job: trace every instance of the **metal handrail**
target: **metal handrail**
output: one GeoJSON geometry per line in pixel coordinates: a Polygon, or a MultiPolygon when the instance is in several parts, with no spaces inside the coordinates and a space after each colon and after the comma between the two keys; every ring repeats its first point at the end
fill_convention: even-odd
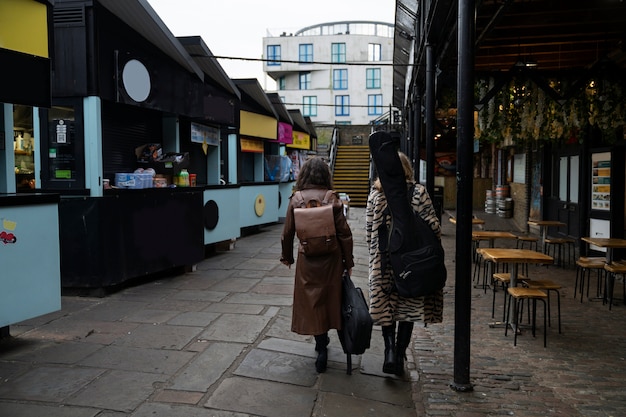
{"type": "Polygon", "coordinates": [[[338,141],[339,131],[337,127],[334,127],[331,140],[331,148],[329,154],[329,161],[330,169],[334,174],[334,167],[336,158],[337,150],[337,145],[338,141]]]}

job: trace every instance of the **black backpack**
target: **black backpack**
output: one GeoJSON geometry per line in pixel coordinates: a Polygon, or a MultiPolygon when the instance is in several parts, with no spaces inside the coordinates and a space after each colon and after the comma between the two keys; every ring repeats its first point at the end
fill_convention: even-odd
{"type": "Polygon", "coordinates": [[[369,139],[369,144],[373,161],[377,169],[379,178],[384,190],[391,219],[391,227],[388,231],[384,223],[379,232],[379,243],[382,254],[383,268],[385,267],[386,251],[394,273],[394,283],[400,296],[410,298],[434,294],[445,286],[447,271],[444,263],[445,253],[440,240],[432,229],[420,215],[414,211],[410,201],[412,194],[407,192],[407,186],[404,172],[397,148],[391,136],[385,132],[374,132],[369,139]]]}
{"type": "Polygon", "coordinates": [[[352,367],[351,354],[361,355],[370,347],[370,343],[373,325],[373,319],[371,318],[367,304],[361,288],[355,286],[349,275],[345,270],[342,279],[342,301],[341,305],[342,327],[338,332],[338,336],[344,352],[347,356],[347,374],[351,374],[352,367]]]}

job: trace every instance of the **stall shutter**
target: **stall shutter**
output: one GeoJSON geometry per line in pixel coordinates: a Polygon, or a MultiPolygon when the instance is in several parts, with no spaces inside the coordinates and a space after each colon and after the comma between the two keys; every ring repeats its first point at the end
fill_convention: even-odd
{"type": "Polygon", "coordinates": [[[102,114],[103,148],[103,165],[105,176],[112,177],[118,172],[133,172],[137,167],[135,153],[135,148],[146,143],[162,143],[162,117],[160,112],[129,106],[111,103],[103,103],[102,114]]]}

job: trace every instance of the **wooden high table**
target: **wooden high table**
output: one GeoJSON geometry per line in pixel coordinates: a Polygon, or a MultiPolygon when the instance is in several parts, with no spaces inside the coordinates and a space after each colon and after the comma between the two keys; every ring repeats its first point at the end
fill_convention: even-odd
{"type": "MultiPolygon", "coordinates": [[[[475,217],[473,217],[472,220],[472,225],[484,225],[485,223],[486,222],[482,219],[475,217]]],[[[450,217],[449,220],[451,223],[456,225],[457,223],[457,221],[455,217],[450,217]]]]}
{"type": "MultiPolygon", "coordinates": [[[[626,248],[626,239],[616,238],[602,238],[586,237],[582,237],[581,240],[592,245],[603,248],[606,248],[606,255],[605,264],[611,265],[614,259],[613,250],[614,249],[626,248]]],[[[607,287],[604,296],[600,298],[596,298],[595,300],[601,300],[604,302],[605,298],[607,295],[607,291],[611,294],[613,293],[614,281],[614,274],[607,274],[607,287]]]]}
{"type": "Polygon", "coordinates": [[[613,249],[626,248],[626,239],[616,238],[602,238],[586,237],[582,237],[581,240],[593,245],[607,249],[606,254],[606,263],[610,265],[613,261],[613,249]]]}
{"type": "MultiPolygon", "coordinates": [[[[540,252],[527,249],[490,248],[481,248],[481,255],[487,260],[491,261],[493,266],[497,263],[504,263],[509,264],[510,280],[510,286],[513,287],[517,286],[518,268],[519,264],[552,264],[554,261],[553,257],[540,252]]],[[[517,324],[517,309],[514,304],[512,323],[517,324]]],[[[517,331],[517,326],[515,325],[513,330],[517,331]]],[[[494,327],[493,323],[491,326],[494,327]]]]}
{"type": "Polygon", "coordinates": [[[562,227],[567,225],[564,222],[551,220],[528,220],[527,225],[537,226],[540,228],[541,240],[541,246],[543,251],[545,247],[545,241],[547,237],[547,231],[549,227],[562,227]]]}
{"type": "Polygon", "coordinates": [[[489,240],[489,247],[493,249],[495,239],[499,238],[504,239],[517,239],[517,235],[509,232],[497,231],[472,231],[472,238],[479,241],[484,240],[489,240]]]}

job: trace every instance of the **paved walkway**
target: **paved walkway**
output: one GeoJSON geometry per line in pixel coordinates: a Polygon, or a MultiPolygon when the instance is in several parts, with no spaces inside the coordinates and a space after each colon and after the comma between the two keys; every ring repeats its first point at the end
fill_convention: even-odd
{"type": "MultiPolygon", "coordinates": [[[[531,267],[530,276],[544,276],[562,283],[563,334],[558,334],[555,325],[548,330],[548,347],[544,349],[540,331],[536,339],[524,332],[514,348],[511,334],[505,338],[504,329],[490,327],[492,292],[473,288],[470,378],[474,391],[460,394],[449,387],[453,377],[455,246],[454,228],[444,212],[444,245],[447,249],[449,274],[443,325],[415,326],[409,377],[401,379],[381,373],[383,345],[379,327],[375,327],[371,348],[362,356],[353,357],[354,375],[346,375],[345,359],[335,333],[331,333],[329,370],[324,375],[314,372],[314,339],[290,333],[290,321],[293,272],[278,262],[281,225],[265,226],[260,232],[238,240],[234,250],[219,253],[201,262],[194,272],[155,280],[100,298],[64,296],[62,311],[11,326],[11,338],[0,341],[0,416],[92,417],[145,416],[288,417],[313,416],[341,417],[350,416],[444,416],[467,417],[510,415],[519,416],[626,416],[626,340],[624,326],[626,307],[620,303],[611,310],[600,302],[573,300],[574,269],[531,267]]],[[[364,209],[351,208],[350,221],[355,237],[356,266],[352,275],[358,285],[367,290],[367,251],[364,234],[364,209]]],[[[488,219],[484,229],[505,230],[512,224],[504,219],[476,213],[488,219]]]]}

